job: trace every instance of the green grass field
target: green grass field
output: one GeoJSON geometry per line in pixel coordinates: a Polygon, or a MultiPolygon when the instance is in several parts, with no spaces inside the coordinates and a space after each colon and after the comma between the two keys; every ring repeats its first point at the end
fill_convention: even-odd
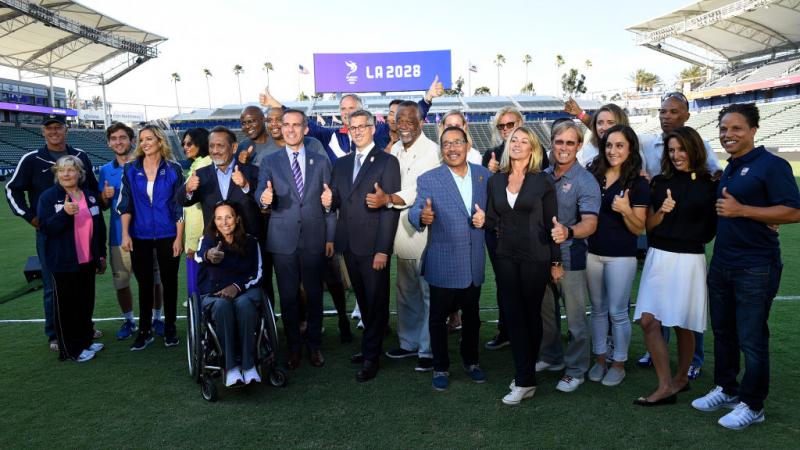
{"type": "MultiPolygon", "coordinates": [[[[42,324],[0,324],[1,401],[0,448],[299,448],[777,448],[797,448],[800,432],[794,407],[800,396],[796,378],[800,349],[797,330],[800,300],[775,301],[770,320],[771,331],[772,381],[765,422],[741,432],[728,431],[715,423],[724,412],[702,413],[691,408],[690,401],[712,387],[713,341],[710,331],[706,334],[706,368],[689,393],[681,394],[677,405],[644,409],[631,404],[636,397],[647,394],[657,385],[653,369],[638,369],[632,361],[645,350],[640,329],[635,324],[626,381],[614,389],[588,381],[571,395],[554,390],[560,373],[546,372],[540,376],[536,397],[515,408],[500,403],[514,372],[508,348],[495,352],[481,351],[481,361],[490,379],[484,385],[471,384],[459,369],[458,336],[451,336],[451,388],[442,394],[431,389],[431,375],[414,373],[414,360],[384,361],[378,377],[369,383],[357,383],[348,356],[358,348],[359,333],[352,345],[339,344],[335,318],[326,318],[323,351],[327,360],[325,368],[312,368],[305,359],[284,389],[263,385],[241,390],[221,390],[219,402],[211,404],[202,400],[186,369],[185,346],[165,349],[161,340],[143,352],[129,352],[130,341],[118,342],[112,337],[120,322],[97,322],[107,348],[86,365],[60,361],[47,347],[42,324]]],[[[33,230],[4,206],[0,208],[0,253],[0,320],[42,318],[41,290],[27,293],[22,268],[27,255],[35,254],[33,230]]],[[[779,296],[800,296],[800,226],[794,225],[781,228],[785,269],[779,296]]],[[[109,273],[97,278],[96,318],[119,316],[109,273]]],[[[489,270],[481,301],[484,321],[496,320],[493,277],[489,270]]],[[[481,343],[494,336],[495,323],[482,324],[481,343]]],[[[387,349],[397,344],[395,335],[385,341],[387,349]]],[[[178,333],[183,333],[186,321],[180,321],[178,333]]]]}

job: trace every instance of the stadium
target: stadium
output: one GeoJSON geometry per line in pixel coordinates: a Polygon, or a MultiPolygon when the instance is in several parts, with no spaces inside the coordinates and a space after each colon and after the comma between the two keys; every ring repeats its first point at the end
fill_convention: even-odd
{"type": "MultiPolygon", "coordinates": [[[[217,404],[203,402],[186,370],[186,352],[160,348],[131,356],[127,346],[106,338],[107,348],[93,366],[65,365],[43,349],[40,280],[26,281],[24,265],[35,250],[30,227],[4,207],[0,217],[3,234],[0,300],[0,350],[5,368],[3,377],[5,413],[0,421],[0,444],[3,448],[192,447],[375,448],[467,447],[490,448],[601,448],[625,446],[795,448],[798,435],[793,407],[800,396],[800,390],[793,382],[800,348],[794,319],[800,314],[800,279],[795,268],[800,262],[800,231],[792,224],[779,230],[785,271],[770,319],[772,374],[767,423],[737,434],[720,428],[682,400],[671,409],[633,410],[630,401],[656,383],[651,369],[630,367],[625,384],[613,392],[590,382],[568,396],[554,391],[558,374],[542,372],[540,392],[533,401],[512,412],[499,401],[514,373],[508,352],[481,352],[481,364],[490,368],[490,382],[475,391],[474,386],[456,385],[444,395],[432,395],[429,378],[413,377],[413,362],[388,362],[375,384],[355,384],[348,358],[352,348],[339,344],[335,318],[324,319],[327,366],[319,371],[304,367],[292,374],[287,388],[259,386],[251,390],[225,390],[217,404]]],[[[116,120],[138,128],[150,122],[164,127],[178,159],[185,160],[179,135],[189,128],[227,126],[242,139],[240,116],[244,107],[258,105],[253,92],[252,101],[155,117],[116,109],[107,98],[80,99],[81,86],[106,86],[161,55],[158,47],[168,39],[69,0],[0,0],[0,65],[51,79],[49,84],[0,77],[0,177],[9,180],[24,154],[44,145],[41,125],[44,115],[64,116],[69,126],[67,143],[86,152],[95,170],[114,159],[103,129],[116,120]],[[75,81],[74,95],[52,84],[52,77],[75,81]]],[[[703,69],[701,80],[687,80],[678,87],[689,98],[691,116],[686,125],[696,129],[723,162],[727,157],[719,142],[718,113],[726,104],[755,102],[762,118],[756,141],[800,171],[800,2],[789,0],[704,0],[626,28],[633,43],[703,69]]],[[[497,109],[516,107],[544,145],[549,148],[550,125],[557,119],[574,117],[564,111],[566,95],[446,95],[434,99],[422,130],[432,141],[438,141],[437,124],[446,112],[456,109],[467,115],[473,147],[482,152],[498,144],[493,121],[497,109]]],[[[675,87],[662,85],[648,92],[627,88],[612,92],[579,95],[575,100],[589,114],[610,101],[628,111],[631,125],[639,134],[660,134],[658,111],[662,95],[675,87]]],[[[304,111],[310,119],[337,131],[341,126],[338,104],[344,89],[312,100],[284,100],[284,106],[304,111]]],[[[96,327],[111,337],[120,320],[109,273],[97,278],[96,327]]],[[[393,99],[418,101],[425,88],[367,92],[362,95],[365,108],[383,122],[393,99]]],[[[493,337],[497,318],[494,275],[488,265],[481,300],[481,343],[493,337]]],[[[705,337],[707,369],[692,385],[691,398],[713,387],[713,336],[709,326],[705,337]]],[[[641,332],[635,329],[630,356],[645,352],[641,332]]],[[[451,359],[457,360],[458,335],[450,336],[451,359]]],[[[178,315],[186,293],[181,266],[178,315]]],[[[326,293],[325,310],[330,314],[333,303],[326,293]]],[[[354,294],[348,293],[348,310],[355,304],[354,294]]],[[[187,322],[177,321],[181,337],[187,322]]],[[[396,330],[396,315],[389,322],[396,330]]]]}

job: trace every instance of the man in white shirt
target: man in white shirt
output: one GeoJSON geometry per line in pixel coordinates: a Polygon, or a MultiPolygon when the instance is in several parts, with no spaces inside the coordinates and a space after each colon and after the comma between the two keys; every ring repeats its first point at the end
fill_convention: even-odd
{"type": "Polygon", "coordinates": [[[399,348],[385,352],[386,356],[395,359],[417,356],[418,362],[415,371],[426,372],[433,370],[433,364],[428,325],[430,300],[428,284],[421,275],[421,258],[427,242],[427,230],[418,233],[407,220],[408,208],[414,204],[417,193],[416,186],[417,178],[424,173],[439,166],[441,162],[438,145],[422,134],[423,117],[416,102],[404,101],[397,106],[396,118],[399,140],[390,151],[399,161],[401,173],[401,189],[393,194],[384,193],[379,186],[375,193],[367,196],[367,206],[371,208],[393,208],[401,210],[400,221],[395,237],[394,248],[397,258],[397,303],[399,348]]]}

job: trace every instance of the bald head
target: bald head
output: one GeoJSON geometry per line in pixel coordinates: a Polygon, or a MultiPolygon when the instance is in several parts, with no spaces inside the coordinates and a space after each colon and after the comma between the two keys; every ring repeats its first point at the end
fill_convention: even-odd
{"type": "Polygon", "coordinates": [[[266,141],[265,124],[265,118],[262,110],[257,106],[252,106],[252,105],[245,108],[242,112],[240,118],[242,131],[253,141],[259,143],[263,143],[266,141]]]}

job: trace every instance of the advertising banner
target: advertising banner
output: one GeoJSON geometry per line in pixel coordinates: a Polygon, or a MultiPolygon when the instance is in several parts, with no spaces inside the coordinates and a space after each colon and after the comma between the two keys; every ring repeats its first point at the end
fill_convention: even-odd
{"type": "Polygon", "coordinates": [[[316,93],[338,93],[421,91],[427,90],[436,75],[446,88],[450,88],[451,78],[451,50],[432,51],[380,53],[360,53],[314,54],[314,67],[315,89],[316,93]]]}

